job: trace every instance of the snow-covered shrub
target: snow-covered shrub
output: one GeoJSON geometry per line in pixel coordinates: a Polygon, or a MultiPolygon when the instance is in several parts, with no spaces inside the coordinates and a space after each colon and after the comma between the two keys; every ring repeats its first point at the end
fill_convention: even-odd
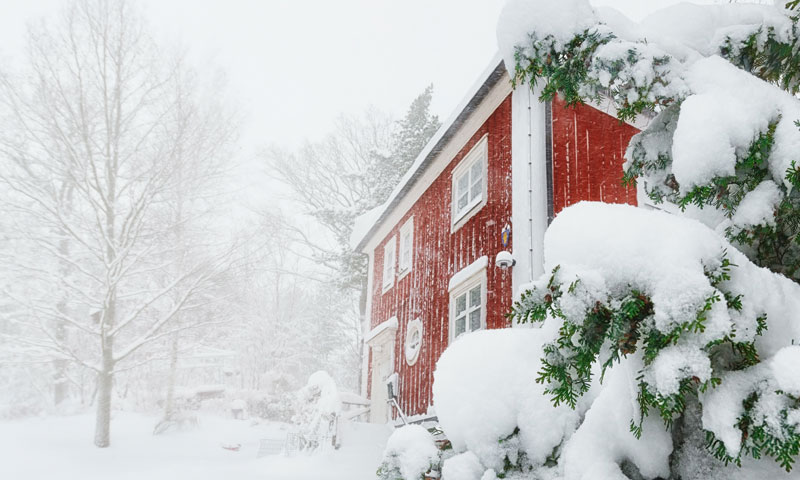
{"type": "Polygon", "coordinates": [[[379,480],[422,480],[427,472],[438,467],[440,460],[440,452],[435,443],[433,435],[423,427],[418,425],[407,425],[395,430],[388,440],[381,464],[377,472],[379,480]]]}
{"type": "Polygon", "coordinates": [[[153,435],[163,435],[161,434],[189,431],[199,428],[200,422],[197,414],[193,412],[183,411],[173,413],[170,417],[161,420],[154,426],[153,435]]]}
{"type": "MultiPolygon", "coordinates": [[[[554,272],[535,283],[515,306],[513,314],[518,320],[558,324],[558,336],[543,348],[544,356],[537,380],[556,404],[573,405],[593,387],[601,391],[570,443],[576,443],[593,420],[592,412],[607,394],[615,397],[614,403],[636,401],[629,417],[614,420],[629,426],[633,436],[644,438],[645,422],[653,412],[669,427],[682,416],[688,404],[696,400],[702,411],[701,423],[690,427],[705,430],[713,454],[727,462],[741,462],[741,454],[773,456],[788,470],[797,456],[800,437],[795,431],[795,415],[800,415],[798,396],[785,386],[800,378],[800,371],[783,371],[781,382],[764,360],[793,358],[784,350],[800,337],[800,286],[782,276],[753,264],[714,231],[696,221],[665,213],[624,206],[582,203],[564,210],[547,231],[545,244],[546,264],[554,272]],[[627,381],[603,377],[619,367],[626,371],[627,381]]],[[[674,445],[669,435],[663,437],[662,460],[666,463],[674,445]]],[[[596,421],[609,423],[608,412],[596,421]]],[[[569,461],[570,445],[566,445],[565,458],[569,461]]],[[[579,456],[586,458],[586,449],[581,447],[579,456]]]]}
{"type": "Polygon", "coordinates": [[[524,329],[479,331],[461,338],[445,351],[437,364],[433,384],[434,403],[441,426],[457,452],[471,451],[485,468],[491,468],[499,472],[528,471],[534,466],[542,466],[558,452],[564,437],[573,431],[579,421],[579,413],[566,406],[552,408],[542,386],[534,382],[536,372],[540,369],[543,345],[556,336],[556,329],[549,326],[543,329],[524,329]]]}
{"type": "Polygon", "coordinates": [[[292,393],[281,393],[277,394],[265,393],[256,393],[247,397],[246,403],[247,405],[246,409],[249,415],[268,420],[280,422],[290,422],[295,414],[296,396],[292,393]]]}
{"type": "Polygon", "coordinates": [[[334,380],[327,372],[319,371],[311,375],[308,380],[307,385],[297,392],[297,412],[293,418],[293,422],[298,426],[302,442],[301,449],[312,450],[332,444],[335,439],[338,417],[342,407],[337,387],[334,380]]]}
{"type": "Polygon", "coordinates": [[[471,450],[452,457],[444,461],[442,471],[443,478],[449,480],[480,480],[485,470],[477,456],[471,450]]]}
{"type": "Polygon", "coordinates": [[[547,101],[559,93],[571,104],[608,97],[622,120],[647,112],[657,114],[628,147],[625,181],[641,182],[651,201],[678,215],[645,212],[628,207],[580,205],[562,212],[547,232],[545,252],[548,273],[520,298],[513,312],[518,321],[556,323],[559,335],[544,347],[538,379],[556,404],[577,407],[588,396],[592,402],[579,428],[566,442],[559,463],[566,478],[646,478],[685,475],[701,463],[703,443],[723,463],[745,464],[743,471],[728,471],[720,464],[707,468],[708,477],[747,473],[745,478],[777,478],[762,461],[754,471],[748,458],[772,457],[788,471],[800,453],[799,396],[790,390],[797,373],[786,367],[800,333],[800,159],[800,67],[798,15],[779,6],[737,4],[711,6],[681,5],[659,12],[637,25],[609,11],[592,10],[586,1],[571,1],[587,13],[579,18],[554,11],[562,2],[543,0],[511,0],[504,13],[497,33],[517,86],[532,87],[547,101]],[[711,228],[678,216],[694,216],[711,228]],[[668,430],[656,428],[660,416],[668,430]],[[633,435],[617,436],[629,427],[633,435]],[[611,429],[611,440],[600,436],[611,429]]]}

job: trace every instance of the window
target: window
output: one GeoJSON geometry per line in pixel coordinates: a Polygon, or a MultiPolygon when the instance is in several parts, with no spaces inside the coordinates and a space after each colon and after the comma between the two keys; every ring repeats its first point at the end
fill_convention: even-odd
{"type": "Polygon", "coordinates": [[[488,151],[488,145],[487,136],[484,136],[470,151],[453,171],[453,182],[452,217],[454,226],[471,212],[476,210],[479,205],[485,204],[487,183],[486,178],[488,151]]]}
{"type": "Polygon", "coordinates": [[[454,338],[466,333],[481,329],[482,323],[482,288],[480,283],[461,294],[455,297],[454,322],[454,338]]]}
{"type": "Polygon", "coordinates": [[[482,257],[455,275],[451,281],[450,289],[451,293],[450,320],[450,341],[454,340],[460,336],[486,327],[486,268],[487,264],[486,257],[482,257]]]}
{"type": "Polygon", "coordinates": [[[406,337],[405,348],[405,355],[408,365],[411,366],[415,364],[421,352],[423,328],[421,320],[418,318],[409,323],[406,337]]]}
{"type": "Polygon", "coordinates": [[[385,292],[393,286],[395,277],[395,269],[396,237],[392,237],[384,247],[383,268],[383,292],[385,292]]]}
{"type": "Polygon", "coordinates": [[[399,264],[398,270],[401,278],[410,272],[413,267],[413,216],[400,228],[400,241],[399,264]]]}

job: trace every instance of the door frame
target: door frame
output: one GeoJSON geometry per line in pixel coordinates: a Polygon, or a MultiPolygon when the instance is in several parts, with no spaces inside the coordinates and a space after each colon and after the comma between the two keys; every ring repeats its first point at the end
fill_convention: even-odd
{"type": "Polygon", "coordinates": [[[389,370],[387,378],[395,372],[395,352],[397,323],[394,318],[387,321],[387,327],[382,329],[378,334],[367,340],[370,351],[370,414],[370,423],[385,423],[390,421],[391,411],[388,405],[388,397],[386,387],[386,378],[379,378],[376,359],[389,362],[389,370]],[[376,395],[376,389],[380,389],[381,394],[376,395]]]}

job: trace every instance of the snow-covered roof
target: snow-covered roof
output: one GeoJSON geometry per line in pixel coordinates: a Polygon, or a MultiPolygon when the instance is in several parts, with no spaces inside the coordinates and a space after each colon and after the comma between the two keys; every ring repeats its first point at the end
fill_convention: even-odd
{"type": "Polygon", "coordinates": [[[506,70],[501,55],[497,53],[472,87],[468,90],[467,94],[417,157],[412,165],[392,192],[385,203],[357,218],[350,239],[351,247],[357,251],[361,251],[383,222],[416,183],[421,176],[453,137],[475,109],[502,77],[506,70]]]}

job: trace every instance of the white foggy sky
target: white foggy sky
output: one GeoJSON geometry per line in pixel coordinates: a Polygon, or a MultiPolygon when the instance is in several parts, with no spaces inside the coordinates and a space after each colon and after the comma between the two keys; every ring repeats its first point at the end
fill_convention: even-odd
{"type": "MultiPolygon", "coordinates": [[[[199,68],[216,67],[226,72],[231,95],[242,105],[246,118],[242,139],[245,156],[260,145],[273,143],[292,148],[306,138],[314,139],[324,135],[340,112],[358,113],[370,104],[400,115],[410,102],[429,82],[435,85],[433,110],[444,120],[496,51],[495,24],[504,0],[139,0],[159,37],[183,44],[199,68]]],[[[23,49],[26,21],[57,11],[65,0],[0,0],[0,58],[14,57],[23,49]]],[[[660,7],[678,2],[671,0],[596,0],[592,4],[613,6],[637,19],[660,7]]],[[[704,0],[697,3],[712,3],[716,0],[704,0]]]]}

